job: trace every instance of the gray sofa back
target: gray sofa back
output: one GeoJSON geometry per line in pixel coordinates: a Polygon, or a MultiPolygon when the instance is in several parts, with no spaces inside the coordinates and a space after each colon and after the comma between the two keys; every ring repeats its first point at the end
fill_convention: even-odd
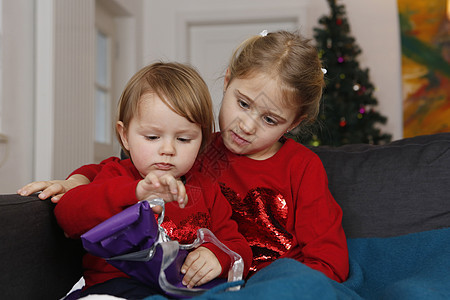
{"type": "Polygon", "coordinates": [[[441,228],[450,227],[450,132],[432,135],[420,136],[396,141],[389,144],[380,146],[366,145],[348,145],[336,148],[319,147],[311,149],[320,156],[328,175],[329,181],[329,187],[333,195],[344,211],[343,224],[347,237],[353,238],[362,237],[388,237],[441,228]]]}

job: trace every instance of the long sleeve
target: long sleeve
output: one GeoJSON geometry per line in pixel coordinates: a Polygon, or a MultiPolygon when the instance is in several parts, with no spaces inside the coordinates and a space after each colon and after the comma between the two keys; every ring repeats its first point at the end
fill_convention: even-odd
{"type": "Polygon", "coordinates": [[[55,209],[55,215],[60,226],[69,237],[76,238],[105,220],[121,211],[128,206],[132,205],[138,201],[135,194],[136,186],[139,180],[126,168],[120,165],[119,161],[114,161],[104,165],[102,170],[93,182],[87,185],[83,185],[75,188],[67,192],[58,203],[55,209]]]}
{"type": "Polygon", "coordinates": [[[287,256],[297,259],[312,268],[322,272],[329,277],[339,282],[345,281],[348,275],[349,268],[347,244],[345,235],[342,226],[342,211],[332,196],[328,188],[328,183],[327,176],[321,162],[318,157],[314,156],[300,175],[301,178],[297,193],[297,200],[295,212],[295,237],[299,246],[287,253],[287,256]]]}
{"type": "Polygon", "coordinates": [[[100,171],[102,170],[103,166],[109,162],[114,161],[115,161],[119,158],[113,157],[106,159],[101,162],[98,164],[92,164],[84,165],[73,171],[68,177],[73,176],[71,175],[78,174],[83,175],[89,179],[92,182],[100,171]]]}

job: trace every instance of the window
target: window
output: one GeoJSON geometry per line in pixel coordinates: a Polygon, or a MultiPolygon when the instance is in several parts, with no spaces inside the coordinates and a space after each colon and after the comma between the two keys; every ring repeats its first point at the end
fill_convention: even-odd
{"type": "Polygon", "coordinates": [[[95,105],[95,143],[111,144],[111,128],[112,124],[111,115],[111,82],[110,77],[111,69],[109,61],[110,61],[110,41],[108,37],[97,29],[96,46],[96,82],[95,105]]]}
{"type": "Polygon", "coordinates": [[[95,112],[94,153],[94,158],[95,162],[99,162],[106,158],[114,155],[118,155],[118,144],[113,136],[114,130],[114,115],[116,107],[117,96],[113,88],[115,85],[115,65],[118,58],[115,50],[116,36],[116,29],[115,16],[108,10],[104,1],[96,1],[95,23],[96,27],[96,35],[95,42],[96,46],[95,95],[95,112]]]}

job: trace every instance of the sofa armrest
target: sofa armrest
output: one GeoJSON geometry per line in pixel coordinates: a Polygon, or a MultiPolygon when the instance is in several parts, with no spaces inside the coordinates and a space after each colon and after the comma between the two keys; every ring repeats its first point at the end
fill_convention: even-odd
{"type": "Polygon", "coordinates": [[[42,201],[35,195],[24,197],[13,194],[0,195],[0,295],[5,299],[59,299],[66,294],[82,274],[81,260],[83,252],[80,241],[67,239],[57,224],[53,214],[54,204],[48,200],[42,201]]]}

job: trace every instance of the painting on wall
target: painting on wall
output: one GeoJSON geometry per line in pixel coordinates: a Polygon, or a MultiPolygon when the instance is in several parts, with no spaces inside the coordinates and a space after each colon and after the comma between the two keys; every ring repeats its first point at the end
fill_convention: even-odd
{"type": "Polygon", "coordinates": [[[410,137],[419,135],[443,132],[450,132],[450,14],[448,0],[419,1],[415,0],[397,0],[401,31],[402,65],[403,116],[404,137],[410,137]]]}

